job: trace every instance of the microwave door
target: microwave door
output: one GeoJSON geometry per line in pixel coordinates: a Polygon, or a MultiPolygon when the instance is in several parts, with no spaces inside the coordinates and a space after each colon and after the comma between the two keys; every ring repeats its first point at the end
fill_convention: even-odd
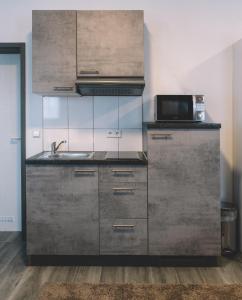
{"type": "Polygon", "coordinates": [[[157,98],[157,120],[172,121],[186,121],[193,120],[193,101],[192,96],[174,96],[168,95],[170,96],[163,96],[159,98],[157,98]]]}

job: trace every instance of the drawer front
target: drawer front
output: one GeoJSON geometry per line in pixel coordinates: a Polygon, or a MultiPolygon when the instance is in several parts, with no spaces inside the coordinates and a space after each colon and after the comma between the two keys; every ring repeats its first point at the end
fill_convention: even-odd
{"type": "Polygon", "coordinates": [[[147,254],[147,219],[103,219],[100,223],[100,255],[145,255],[147,254]]]}
{"type": "Polygon", "coordinates": [[[144,183],[124,183],[104,183],[100,184],[99,190],[100,208],[100,212],[101,218],[147,218],[147,185],[144,183]]]}
{"type": "Polygon", "coordinates": [[[100,166],[99,170],[100,178],[100,182],[147,182],[147,167],[145,166],[129,165],[131,164],[125,165],[117,165],[114,164],[110,165],[100,166]]]}

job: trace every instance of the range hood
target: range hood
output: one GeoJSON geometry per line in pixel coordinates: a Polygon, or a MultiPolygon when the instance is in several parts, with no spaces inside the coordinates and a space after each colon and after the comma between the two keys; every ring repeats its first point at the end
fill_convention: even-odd
{"type": "Polygon", "coordinates": [[[76,91],[82,96],[138,96],[142,95],[145,86],[144,77],[119,77],[99,78],[96,77],[94,78],[87,77],[89,78],[79,78],[76,82],[76,91]]]}

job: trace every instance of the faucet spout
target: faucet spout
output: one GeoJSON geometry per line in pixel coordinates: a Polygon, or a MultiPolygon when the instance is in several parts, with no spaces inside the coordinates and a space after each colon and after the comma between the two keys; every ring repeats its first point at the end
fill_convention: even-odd
{"type": "Polygon", "coordinates": [[[60,146],[64,143],[66,143],[66,140],[61,141],[56,147],[56,142],[52,142],[51,145],[51,155],[55,155],[60,146]]]}

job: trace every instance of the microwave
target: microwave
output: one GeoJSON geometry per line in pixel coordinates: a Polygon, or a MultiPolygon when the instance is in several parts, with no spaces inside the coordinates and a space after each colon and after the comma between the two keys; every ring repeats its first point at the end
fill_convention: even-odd
{"type": "Polygon", "coordinates": [[[178,121],[183,122],[181,121],[200,122],[205,121],[205,104],[203,95],[157,95],[155,98],[155,121],[169,121],[174,122],[178,121]]]}

